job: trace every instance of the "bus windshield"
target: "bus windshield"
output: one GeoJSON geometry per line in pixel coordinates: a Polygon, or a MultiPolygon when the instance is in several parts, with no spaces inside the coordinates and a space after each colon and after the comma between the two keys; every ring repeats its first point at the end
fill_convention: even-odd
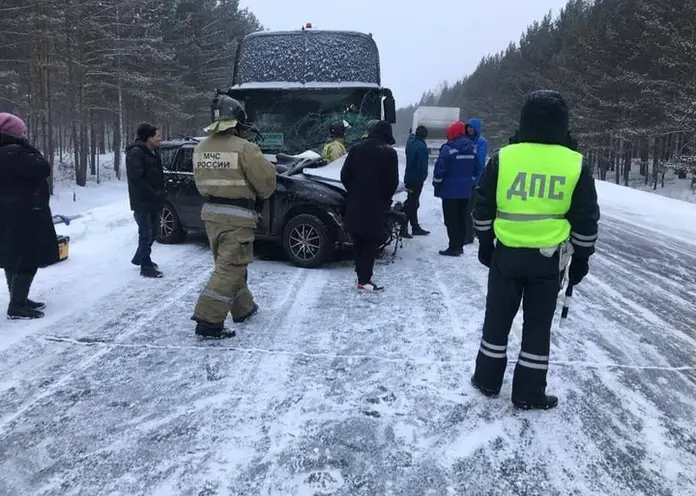
{"type": "Polygon", "coordinates": [[[264,140],[258,143],[264,153],[277,153],[296,154],[308,150],[320,151],[329,138],[329,127],[336,122],[346,121],[350,127],[346,130],[346,145],[358,140],[364,134],[366,125],[371,119],[379,119],[381,114],[381,92],[377,89],[355,88],[333,88],[331,89],[276,89],[240,90],[233,95],[244,104],[249,121],[257,126],[262,134],[264,140]]]}

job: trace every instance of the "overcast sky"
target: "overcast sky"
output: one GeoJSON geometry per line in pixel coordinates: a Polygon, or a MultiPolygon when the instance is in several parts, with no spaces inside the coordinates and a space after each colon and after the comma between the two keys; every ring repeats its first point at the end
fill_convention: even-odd
{"type": "Polygon", "coordinates": [[[306,22],[311,22],[315,29],[353,30],[373,34],[380,51],[383,85],[392,89],[399,107],[416,102],[425,90],[433,89],[443,80],[453,82],[474,70],[481,56],[504,49],[510,41],[518,41],[526,26],[541,18],[550,10],[556,15],[568,0],[477,0],[262,0],[240,0],[241,7],[248,7],[260,20],[265,27],[274,30],[297,30],[306,22]]]}

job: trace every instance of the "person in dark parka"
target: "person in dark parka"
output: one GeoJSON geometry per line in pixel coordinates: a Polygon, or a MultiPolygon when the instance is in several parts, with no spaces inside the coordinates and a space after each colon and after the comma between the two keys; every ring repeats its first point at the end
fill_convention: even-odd
{"type": "Polygon", "coordinates": [[[141,123],[137,129],[137,139],[126,150],[126,165],[130,203],[138,228],[138,247],[131,261],[135,266],[140,266],[142,277],[156,278],[163,277],[157,266],[151,259],[151,249],[158,231],[160,211],[163,205],[164,195],[164,177],[162,163],[158,150],[161,142],[161,136],[156,127],[148,123],[141,123]]]}
{"type": "Polygon", "coordinates": [[[37,269],[56,263],[59,259],[58,243],[49,204],[50,194],[48,180],[51,173],[50,165],[43,155],[27,141],[25,123],[13,114],[0,113],[0,227],[3,235],[0,244],[0,266],[4,269],[10,296],[7,314],[10,319],[34,319],[43,317],[45,304],[27,298],[37,269]]]}
{"type": "Polygon", "coordinates": [[[398,186],[398,156],[392,146],[395,142],[390,123],[381,121],[375,125],[366,139],[352,148],[346,158],[341,171],[341,180],[347,191],[346,211],[344,224],[353,241],[355,256],[355,268],[358,278],[358,290],[377,291],[384,289],[372,281],[374,263],[379,245],[383,242],[385,236],[386,222],[385,213],[391,205],[392,198],[398,186]]]}
{"type": "Polygon", "coordinates": [[[416,128],[415,134],[410,135],[405,148],[406,160],[406,165],[404,177],[404,181],[408,194],[405,206],[405,211],[412,228],[412,236],[408,231],[407,224],[402,231],[402,237],[407,238],[411,238],[414,236],[423,236],[431,234],[419,225],[417,213],[420,205],[420,198],[423,188],[424,183],[428,175],[428,169],[429,155],[427,146],[425,141],[428,135],[428,129],[421,125],[416,128]]]}

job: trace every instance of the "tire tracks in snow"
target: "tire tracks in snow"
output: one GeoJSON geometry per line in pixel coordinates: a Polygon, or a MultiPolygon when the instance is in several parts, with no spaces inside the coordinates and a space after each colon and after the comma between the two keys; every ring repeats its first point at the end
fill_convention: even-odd
{"type": "MultiPolygon", "coordinates": [[[[209,270],[193,271],[182,271],[174,281],[166,281],[167,291],[151,293],[143,303],[142,298],[144,293],[140,291],[110,309],[107,319],[102,313],[96,314],[78,327],[76,333],[83,332],[83,339],[105,340],[101,333],[108,330],[114,344],[122,343],[152,323],[164,310],[180,301],[184,296],[198,289],[209,276],[209,270]],[[130,313],[128,308],[133,306],[132,298],[140,297],[140,307],[147,310],[130,313]],[[95,326],[92,332],[87,331],[97,322],[104,322],[95,326]]],[[[0,438],[4,437],[13,423],[40,401],[52,395],[69,382],[76,374],[85,370],[97,363],[102,357],[115,349],[106,347],[94,352],[71,367],[52,382],[42,388],[44,384],[37,386],[43,390],[23,400],[13,412],[0,417],[0,438]]],[[[186,268],[194,269],[199,267],[195,263],[209,258],[202,249],[200,256],[193,258],[193,263],[186,268]]],[[[63,352],[51,355],[51,358],[58,358],[61,363],[65,363],[63,352]]],[[[19,356],[20,370],[25,362],[33,363],[24,356],[19,356]]],[[[121,295],[124,287],[109,295],[116,298],[121,295]]],[[[43,341],[44,348],[40,353],[49,347],[48,342],[43,341]]],[[[32,377],[37,380],[35,368],[32,377]]],[[[44,360],[41,365],[47,365],[44,360]]],[[[133,287],[129,285],[126,289],[133,287]]]]}
{"type": "MultiPolygon", "coordinates": [[[[226,426],[222,433],[214,423],[199,438],[210,438],[206,445],[210,462],[201,467],[192,479],[186,481],[187,487],[180,487],[182,492],[199,491],[201,487],[228,491],[234,488],[234,494],[255,494],[250,486],[261,479],[258,464],[267,466],[274,457],[267,452],[287,433],[283,426],[283,412],[303,395],[303,386],[307,378],[301,367],[305,357],[264,353],[215,362],[222,378],[218,387],[235,393],[218,406],[222,412],[228,412],[228,416],[216,419],[226,426]],[[249,460],[246,455],[234,460],[234,452],[253,452],[255,474],[244,475],[249,469],[249,460]]],[[[313,309],[322,296],[331,275],[327,270],[295,269],[296,273],[290,279],[284,292],[273,306],[276,310],[267,317],[239,328],[238,335],[252,346],[265,350],[272,349],[282,342],[294,347],[301,347],[304,336],[312,335],[311,318],[313,309]]],[[[209,346],[210,352],[216,352],[218,342],[209,346]]],[[[178,481],[162,481],[163,486],[178,481]]],[[[286,422],[297,420],[285,417],[286,422]]]]}

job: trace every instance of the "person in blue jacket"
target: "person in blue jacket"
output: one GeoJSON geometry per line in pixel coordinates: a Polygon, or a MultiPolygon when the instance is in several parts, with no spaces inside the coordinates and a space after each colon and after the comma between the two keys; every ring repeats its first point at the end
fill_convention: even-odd
{"type": "Polygon", "coordinates": [[[433,184],[435,191],[435,196],[442,199],[444,221],[446,226],[449,239],[449,244],[448,248],[439,252],[442,256],[459,256],[463,254],[466,232],[473,220],[467,213],[468,203],[482,170],[476,150],[476,144],[466,133],[466,127],[464,123],[457,121],[449,126],[446,133],[447,143],[442,146],[434,167],[433,184]]]}
{"type": "Polygon", "coordinates": [[[408,139],[405,150],[406,158],[406,166],[404,178],[404,183],[408,193],[407,199],[405,205],[405,212],[412,229],[412,236],[408,231],[408,224],[404,225],[402,232],[402,237],[411,239],[414,236],[422,236],[427,235],[430,233],[419,225],[417,213],[420,205],[419,201],[423,188],[424,183],[428,175],[428,166],[429,156],[427,146],[425,140],[428,134],[427,128],[421,125],[416,128],[415,134],[411,134],[408,139]]]}
{"type": "MultiPolygon", "coordinates": [[[[488,145],[487,140],[481,135],[482,125],[481,119],[476,118],[470,118],[465,125],[466,133],[475,143],[480,167],[480,173],[475,182],[475,186],[479,184],[486,165],[488,150],[488,145]]],[[[474,232],[472,223],[467,223],[464,245],[468,245],[474,243],[474,232]]],[[[466,217],[470,217],[474,206],[474,195],[471,195],[467,207],[466,217]]]]}
{"type": "Polygon", "coordinates": [[[480,119],[476,118],[470,118],[465,125],[466,133],[475,143],[481,171],[480,176],[477,181],[477,185],[482,176],[486,165],[488,150],[488,142],[482,135],[482,123],[480,119]]]}

